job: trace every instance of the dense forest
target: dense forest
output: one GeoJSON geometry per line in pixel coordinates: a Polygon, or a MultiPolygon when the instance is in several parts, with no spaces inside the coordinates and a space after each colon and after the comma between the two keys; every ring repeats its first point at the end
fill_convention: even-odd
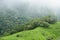
{"type": "MultiPolygon", "coordinates": [[[[43,7],[43,9],[42,10],[40,8],[41,12],[39,12],[40,14],[37,14],[37,12],[34,12],[34,11],[32,12],[33,14],[31,14],[29,15],[25,13],[27,11],[28,12],[28,11],[25,9],[25,7],[23,7],[24,9],[21,8],[21,9],[18,8],[19,10],[16,11],[15,10],[12,10],[7,8],[2,8],[2,10],[0,11],[0,35],[9,35],[17,32],[19,32],[24,30],[24,26],[23,25],[25,25],[28,22],[29,23],[29,22],[33,22],[34,25],[35,25],[35,23],[32,21],[37,20],[41,18],[41,20],[46,20],[46,21],[52,20],[52,22],[54,21],[54,22],[57,21],[57,16],[55,14],[52,14],[53,12],[50,9],[46,8],[43,7]],[[47,13],[44,13],[42,11],[46,11],[47,13]],[[21,11],[21,14],[20,11],[21,11]],[[46,16],[46,17],[43,17],[46,16]],[[18,11],[18,13],[17,12],[18,11]],[[36,13],[34,14],[34,13],[36,13]],[[50,13],[52,13],[50,14],[50,13]],[[49,19],[49,18],[51,18],[49,19]],[[22,11],[21,11],[22,10],[22,11]],[[22,12],[23,12],[23,13],[22,12]],[[45,19],[44,19],[45,18],[45,19]],[[47,20],[46,19],[47,19],[47,20]]],[[[50,23],[48,22],[47,24],[50,23]]],[[[30,24],[32,24],[32,23],[30,23],[30,24]]],[[[37,23],[36,24],[38,25],[37,23]]],[[[36,26],[36,27],[38,27],[36,26]]],[[[33,9],[34,10],[34,9],[33,9]]],[[[38,21],[39,22],[39,21],[38,21]]],[[[31,25],[32,26],[32,25],[31,25]]],[[[45,26],[45,25],[44,25],[45,26]]],[[[34,28],[34,27],[33,27],[34,28]]]]}
{"type": "MultiPolygon", "coordinates": [[[[22,32],[23,35],[25,35],[23,33],[26,32],[27,30],[28,34],[30,33],[31,34],[32,31],[31,30],[35,30],[35,31],[32,32],[37,32],[36,34],[34,33],[36,35],[38,33],[39,34],[40,33],[43,33],[39,35],[43,35],[43,37],[41,36],[42,38],[41,40],[45,40],[46,39],[46,40],[53,40],[53,39],[55,40],[55,38],[57,38],[57,33],[59,36],[60,34],[58,34],[58,32],[60,32],[59,30],[59,27],[60,25],[58,23],[60,22],[60,16],[59,16],[60,11],[59,11],[59,7],[54,7],[50,5],[50,4],[48,3],[49,1],[46,2],[43,2],[43,1],[40,2],[35,0],[35,1],[29,0],[28,2],[27,0],[20,0],[20,1],[17,1],[16,0],[15,1],[13,0],[13,1],[12,0],[10,1],[10,0],[0,0],[0,38],[1,40],[5,40],[5,39],[3,39],[6,36],[12,35],[11,37],[13,37],[13,36],[16,33],[22,32]],[[47,34],[52,37],[48,37],[47,39],[44,36],[46,36],[47,34]],[[57,30],[58,29],[58,31],[57,32],[55,30],[57,30]],[[46,35],[43,32],[45,32],[46,33],[46,35]],[[59,25],[58,27],[57,24],[59,25]],[[54,28],[56,28],[54,29],[54,28]],[[51,34],[51,33],[53,33],[51,34]],[[36,30],[35,29],[36,29],[36,30]],[[38,30],[38,31],[37,31],[38,30]],[[52,31],[51,31],[52,30],[52,31]],[[28,31],[29,31],[29,32],[28,31]],[[30,31],[31,31],[31,32],[30,31]],[[56,33],[55,33],[56,32],[56,33]],[[52,35],[52,36],[51,35],[52,35]],[[55,36],[56,36],[56,37],[55,36]],[[2,38],[2,39],[1,39],[2,38]],[[45,38],[45,39],[44,39],[45,38]]],[[[16,37],[23,37],[24,38],[25,36],[21,36],[21,35],[16,35],[16,37]]],[[[26,36],[27,38],[31,36],[28,36],[28,35],[26,36]],[[28,36],[28,37],[27,37],[28,36]]],[[[9,39],[10,37],[9,38],[7,38],[7,40],[10,40],[10,39],[9,39]]],[[[13,38],[13,39],[11,39],[11,40],[15,39],[13,38]]],[[[23,39],[23,40],[26,40],[26,39],[23,39]]],[[[31,40],[34,40],[34,39],[31,39],[31,40]]],[[[37,40],[40,40],[40,39],[37,39],[37,40]]],[[[37,38],[37,36],[35,36],[37,38]]],[[[55,5],[54,5],[55,6],[55,5]]],[[[21,34],[21,33],[20,34],[21,34]]],[[[26,34],[26,33],[25,33],[26,34]]],[[[28,39],[27,39],[28,40],[28,39]]],[[[35,39],[36,40],[36,39],[35,39]]]]}

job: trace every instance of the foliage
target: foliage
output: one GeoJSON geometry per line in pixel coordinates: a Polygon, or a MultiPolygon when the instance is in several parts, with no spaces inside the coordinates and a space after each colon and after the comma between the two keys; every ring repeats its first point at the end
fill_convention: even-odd
{"type": "MultiPolygon", "coordinates": [[[[46,29],[39,27],[35,28],[37,29],[26,31],[20,32],[9,36],[3,37],[1,37],[5,40],[46,40],[52,38],[54,39],[52,40],[55,40],[55,36],[54,38],[55,35],[52,31],[52,34],[50,30],[54,31],[51,29],[46,29]],[[42,31],[44,34],[45,35],[42,35],[42,31]],[[21,34],[22,36],[21,38],[20,36],[21,34]],[[17,35],[19,35],[19,36],[18,38],[17,35]]],[[[57,35],[57,34],[56,33],[56,35],[57,35]]]]}
{"type": "Polygon", "coordinates": [[[29,22],[24,25],[25,26],[25,30],[33,29],[40,26],[41,27],[48,28],[49,27],[49,23],[44,21],[40,20],[40,18],[36,19],[33,19],[33,20],[29,22]]]}
{"type": "Polygon", "coordinates": [[[16,35],[16,37],[19,37],[19,35],[16,35]]]}
{"type": "Polygon", "coordinates": [[[53,15],[49,15],[44,17],[43,16],[42,20],[49,23],[49,24],[53,24],[57,22],[57,17],[53,15]]]}
{"type": "Polygon", "coordinates": [[[7,12],[7,15],[1,14],[0,17],[0,35],[6,35],[4,34],[8,35],[13,34],[17,32],[19,32],[25,30],[30,30],[40,26],[41,27],[49,28],[48,27],[50,26],[48,25],[52,23],[56,23],[56,21],[57,21],[55,17],[51,16],[47,16],[42,18],[43,19],[38,18],[32,19],[32,20],[27,18],[23,16],[15,16],[14,13],[15,12],[9,11],[7,12]],[[12,14],[8,14],[8,13],[10,13],[12,14]],[[28,23],[27,24],[27,22],[28,22],[28,23]]]}
{"type": "Polygon", "coordinates": [[[5,35],[10,34],[11,34],[22,31],[24,29],[22,28],[24,27],[20,26],[26,22],[28,22],[28,19],[26,17],[22,16],[15,16],[15,13],[10,10],[9,11],[8,9],[6,14],[0,13],[0,36],[3,35],[7,34],[5,35]]]}
{"type": "Polygon", "coordinates": [[[41,27],[48,28],[49,27],[49,23],[41,21],[40,24],[41,27]]]}

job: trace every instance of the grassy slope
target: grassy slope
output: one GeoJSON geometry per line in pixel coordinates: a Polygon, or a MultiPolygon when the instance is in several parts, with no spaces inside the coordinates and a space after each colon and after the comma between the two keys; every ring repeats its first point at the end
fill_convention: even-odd
{"type": "MultiPolygon", "coordinates": [[[[29,30],[21,32],[8,36],[2,38],[2,40],[47,40],[47,38],[51,38],[52,36],[53,40],[58,40],[59,40],[60,32],[60,23],[55,23],[57,24],[50,25],[50,28],[44,28],[40,27],[36,28],[33,30],[29,30]],[[20,35],[20,37],[16,37],[16,35],[20,35]],[[55,39],[55,38],[56,38],[57,39],[55,39]]],[[[1,39],[0,38],[0,40],[1,40],[1,39]]]]}

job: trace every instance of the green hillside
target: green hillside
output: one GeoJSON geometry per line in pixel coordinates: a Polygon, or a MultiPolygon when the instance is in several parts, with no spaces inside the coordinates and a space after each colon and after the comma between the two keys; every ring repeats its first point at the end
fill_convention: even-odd
{"type": "Polygon", "coordinates": [[[60,23],[59,22],[55,24],[51,24],[50,27],[51,28],[48,28],[38,27],[32,30],[29,30],[21,32],[8,36],[7,36],[0,38],[0,40],[59,40],[60,36],[60,23]]]}

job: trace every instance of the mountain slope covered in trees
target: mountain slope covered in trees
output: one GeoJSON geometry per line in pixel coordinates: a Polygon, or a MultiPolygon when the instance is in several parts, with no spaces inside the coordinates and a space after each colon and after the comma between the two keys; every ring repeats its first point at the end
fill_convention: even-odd
{"type": "Polygon", "coordinates": [[[8,36],[2,37],[0,40],[59,40],[60,34],[60,23],[59,22],[55,24],[51,24],[50,27],[51,28],[48,28],[38,27],[32,30],[29,30],[21,32],[8,36]]]}

